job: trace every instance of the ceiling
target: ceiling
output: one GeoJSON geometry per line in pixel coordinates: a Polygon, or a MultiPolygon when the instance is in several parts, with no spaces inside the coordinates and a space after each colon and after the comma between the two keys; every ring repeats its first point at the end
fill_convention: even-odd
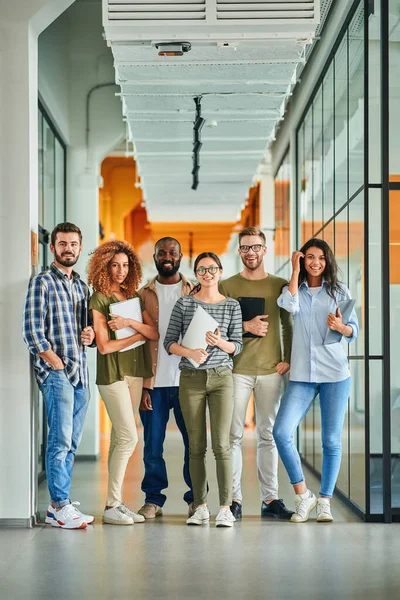
{"type": "MultiPolygon", "coordinates": [[[[282,2],[274,4],[262,1],[234,3],[223,0],[200,0],[164,2],[149,0],[102,0],[106,38],[114,56],[117,82],[120,86],[123,110],[133,154],[138,166],[143,194],[150,221],[235,221],[246,199],[249,188],[257,176],[258,165],[264,159],[277,124],[283,118],[284,108],[297,79],[297,70],[303,65],[307,47],[320,20],[316,2],[282,2]],[[200,99],[202,117],[206,120],[200,134],[202,145],[199,155],[198,187],[193,191],[193,127],[196,116],[195,98],[200,99]],[[192,50],[180,56],[158,57],[157,41],[190,41],[192,50]],[[241,9],[227,20],[210,19],[206,2],[220,10],[241,9]]],[[[330,2],[321,5],[323,20],[330,2]]]]}

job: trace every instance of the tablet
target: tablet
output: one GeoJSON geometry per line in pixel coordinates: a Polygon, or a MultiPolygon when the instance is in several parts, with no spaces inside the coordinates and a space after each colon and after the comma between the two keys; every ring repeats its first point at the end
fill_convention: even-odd
{"type": "MultiPolygon", "coordinates": [[[[265,314],[265,298],[259,297],[239,297],[238,301],[240,305],[242,313],[242,321],[248,321],[252,320],[256,316],[265,314]]],[[[243,333],[243,337],[249,337],[253,338],[262,337],[249,332],[243,333]]]]}
{"type": "MultiPolygon", "coordinates": [[[[342,314],[342,323],[347,324],[355,305],[355,299],[350,299],[344,301],[338,302],[338,306],[342,314]]],[[[343,336],[338,331],[332,330],[328,328],[324,341],[324,345],[336,343],[340,342],[343,336]]]]}

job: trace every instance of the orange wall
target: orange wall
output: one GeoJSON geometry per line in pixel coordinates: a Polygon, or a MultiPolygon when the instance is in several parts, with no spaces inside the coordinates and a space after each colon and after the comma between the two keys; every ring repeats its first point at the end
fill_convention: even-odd
{"type": "Polygon", "coordinates": [[[99,191],[99,202],[100,222],[102,226],[104,235],[103,242],[112,238],[117,239],[124,239],[130,242],[141,255],[142,260],[151,261],[152,255],[152,247],[157,240],[166,236],[176,237],[182,243],[182,250],[185,255],[194,257],[204,251],[212,251],[221,254],[225,253],[232,233],[250,225],[258,226],[260,214],[260,194],[259,183],[251,188],[238,222],[222,222],[218,223],[200,222],[148,222],[147,213],[143,200],[141,189],[135,187],[136,175],[136,164],[131,158],[119,157],[107,157],[102,164],[101,173],[103,180],[103,186],[99,191]]]}

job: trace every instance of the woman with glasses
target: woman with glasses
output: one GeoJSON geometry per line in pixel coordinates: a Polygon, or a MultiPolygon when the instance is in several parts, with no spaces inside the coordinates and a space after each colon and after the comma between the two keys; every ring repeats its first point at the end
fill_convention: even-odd
{"type": "Polygon", "coordinates": [[[330,508],[330,504],[340,467],[342,429],[349,396],[351,381],[347,355],[341,343],[342,336],[349,343],[357,337],[358,329],[357,317],[350,301],[350,291],[338,281],[336,260],[328,244],[323,240],[313,238],[292,255],[292,278],[278,299],[278,305],[294,315],[294,330],[289,383],[282,399],[273,432],[280,456],[288,473],[296,495],[295,501],[296,509],[291,518],[292,522],[299,523],[307,521],[312,510],[317,507],[317,522],[329,522],[333,520],[330,508]],[[318,394],[320,403],[323,457],[319,500],[306,486],[299,455],[293,440],[294,433],[318,394]],[[343,323],[342,310],[346,311],[347,306],[348,318],[343,323]]]}
{"type": "Polygon", "coordinates": [[[209,522],[210,514],[207,505],[206,451],[207,447],[206,416],[207,404],[209,410],[211,431],[212,447],[215,459],[219,492],[220,507],[216,520],[216,526],[231,527],[235,519],[230,510],[232,495],[232,468],[229,436],[233,411],[233,381],[232,377],[233,357],[242,351],[242,320],[240,306],[238,302],[221,294],[218,289],[218,284],[222,275],[222,265],[217,255],[211,252],[204,252],[195,259],[194,272],[199,283],[188,296],[180,298],[173,309],[164,344],[166,352],[182,357],[179,367],[181,371],[179,391],[181,407],[189,439],[189,465],[196,508],[195,513],[185,521],[190,525],[201,525],[209,522]],[[207,332],[205,339],[208,348],[188,349],[179,342],[186,332],[196,311],[200,307],[211,315],[220,326],[215,330],[207,332]],[[189,358],[199,365],[195,369],[189,358]]]}

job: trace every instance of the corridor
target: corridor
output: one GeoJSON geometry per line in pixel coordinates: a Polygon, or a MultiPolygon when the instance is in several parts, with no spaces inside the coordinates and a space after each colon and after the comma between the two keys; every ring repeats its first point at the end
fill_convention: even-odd
{"type": "MultiPolygon", "coordinates": [[[[76,462],[72,498],[81,502],[83,511],[95,513],[96,522],[85,531],[67,531],[42,525],[30,530],[2,529],[0,533],[0,596],[2,600],[47,600],[104,599],[123,600],[162,599],[209,600],[214,598],[241,599],[307,599],[400,598],[400,579],[398,560],[400,549],[399,525],[364,524],[338,500],[333,500],[333,513],[336,519],[333,524],[316,524],[315,517],[306,524],[296,525],[285,522],[261,520],[259,516],[260,505],[256,480],[254,431],[246,431],[244,459],[244,519],[231,529],[216,529],[212,522],[209,526],[188,528],[185,524],[185,506],[182,500],[181,454],[182,449],[178,431],[171,429],[167,434],[166,453],[170,482],[164,517],[129,527],[102,526],[101,517],[107,479],[106,449],[107,439],[102,440],[102,458],[100,462],[76,462]]],[[[131,460],[125,486],[125,501],[134,509],[141,507],[142,448],[140,444],[131,460]]],[[[209,505],[214,519],[218,503],[213,458],[209,455],[210,492],[209,505]]],[[[292,497],[286,474],[280,470],[280,494],[292,507],[292,497]]],[[[45,512],[48,500],[46,486],[42,485],[39,492],[39,509],[42,516],[45,512]]],[[[318,482],[310,474],[307,481],[311,489],[318,491],[318,482]]]]}

